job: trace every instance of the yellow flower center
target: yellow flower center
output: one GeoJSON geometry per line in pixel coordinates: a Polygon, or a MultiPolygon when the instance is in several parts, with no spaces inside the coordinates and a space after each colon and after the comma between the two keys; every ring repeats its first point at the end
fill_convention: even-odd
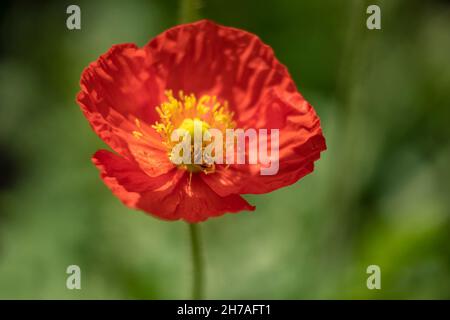
{"type": "MultiPolygon", "coordinates": [[[[168,147],[169,159],[171,156],[173,147],[179,142],[171,140],[172,134],[175,130],[180,129],[190,134],[191,140],[191,163],[178,165],[190,172],[199,172],[210,173],[215,171],[215,164],[202,158],[200,164],[193,160],[197,155],[194,154],[194,128],[201,128],[202,137],[207,136],[211,128],[219,130],[223,133],[228,129],[234,128],[233,113],[228,110],[228,102],[220,103],[215,96],[202,95],[198,100],[194,94],[186,95],[180,91],[178,99],[173,96],[172,91],[165,91],[168,101],[155,108],[160,117],[160,121],[158,121],[152,126],[161,136],[165,145],[168,147]]],[[[203,149],[207,146],[204,141],[200,148],[196,148],[203,153],[203,149]]]]}

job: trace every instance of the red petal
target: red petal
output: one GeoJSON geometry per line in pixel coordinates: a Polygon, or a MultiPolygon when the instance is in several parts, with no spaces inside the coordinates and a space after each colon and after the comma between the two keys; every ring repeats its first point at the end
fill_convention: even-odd
{"type": "Polygon", "coordinates": [[[94,155],[92,159],[94,163],[101,172],[101,177],[105,183],[120,200],[129,207],[136,208],[142,193],[154,190],[173,187],[180,177],[180,173],[175,169],[156,177],[150,177],[135,163],[106,150],[99,150],[94,155]]]}
{"type": "Polygon", "coordinates": [[[257,164],[253,165],[249,164],[241,165],[236,164],[228,166],[217,166],[214,174],[206,175],[202,175],[203,180],[216,192],[221,196],[225,196],[231,194],[257,194],[266,193],[293,184],[307,174],[313,171],[314,167],[314,162],[320,158],[320,152],[326,149],[325,140],[323,136],[317,119],[316,125],[311,129],[304,128],[297,131],[286,128],[280,130],[279,168],[275,175],[261,175],[261,165],[257,164]]]}
{"type": "Polygon", "coordinates": [[[138,48],[133,44],[124,44],[114,46],[106,53],[84,70],[81,79],[81,85],[82,91],[77,95],[77,100],[95,132],[118,153],[127,158],[136,160],[142,168],[152,177],[168,171],[173,168],[173,164],[168,160],[166,147],[162,145],[160,136],[150,127],[158,118],[155,108],[160,102],[160,97],[163,93],[152,74],[150,66],[151,59],[144,50],[138,48]],[[132,134],[139,131],[143,136],[138,139],[132,134]],[[155,163],[154,159],[158,159],[155,163]]]}
{"type": "Polygon", "coordinates": [[[181,25],[168,30],[156,37],[144,48],[154,59],[156,72],[166,88],[172,89],[176,92],[182,90],[187,93],[193,93],[199,96],[203,94],[214,95],[229,102],[231,108],[236,110],[239,123],[241,115],[249,118],[247,114],[247,108],[253,108],[264,96],[267,90],[283,83],[283,78],[286,72],[284,67],[276,60],[270,47],[262,43],[257,36],[242,30],[218,25],[210,21],[204,20],[195,23],[181,25]]]}
{"type": "Polygon", "coordinates": [[[188,222],[193,223],[203,221],[211,217],[221,216],[225,213],[235,213],[244,210],[248,210],[253,211],[255,208],[239,195],[230,195],[221,197],[207,186],[201,179],[197,173],[193,175],[190,184],[188,174],[186,174],[172,190],[158,190],[146,193],[141,198],[138,205],[142,210],[152,213],[163,219],[171,220],[182,219],[188,222]]]}
{"type": "Polygon", "coordinates": [[[244,210],[254,210],[254,208],[238,195],[232,195],[224,197],[220,197],[205,184],[198,175],[193,175],[190,184],[188,174],[183,169],[174,169],[167,173],[154,178],[148,176],[135,164],[106,150],[100,150],[93,156],[93,161],[101,172],[101,176],[105,183],[124,204],[135,209],[140,209],[165,220],[172,220],[183,219],[191,223],[205,220],[210,217],[218,216],[228,212],[236,212],[244,210]]]}
{"type": "Polygon", "coordinates": [[[219,25],[207,20],[203,20],[195,23],[180,25],[166,31],[156,37],[144,48],[149,56],[153,57],[155,73],[160,80],[161,85],[176,92],[182,90],[187,93],[193,93],[199,96],[203,94],[216,95],[219,99],[228,101],[231,109],[235,110],[239,127],[263,127],[256,125],[260,115],[261,108],[260,104],[266,102],[265,109],[273,108],[267,102],[268,98],[280,96],[286,101],[291,100],[291,95],[299,96],[296,88],[285,67],[275,57],[272,48],[265,44],[255,35],[245,31],[219,25]]]}

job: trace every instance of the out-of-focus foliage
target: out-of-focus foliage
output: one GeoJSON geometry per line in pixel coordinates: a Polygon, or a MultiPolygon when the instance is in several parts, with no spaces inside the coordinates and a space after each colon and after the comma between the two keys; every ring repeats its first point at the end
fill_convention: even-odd
{"type": "MultiPolygon", "coordinates": [[[[450,174],[450,3],[446,1],[371,1],[382,9],[382,30],[368,31],[365,26],[367,1],[308,1],[277,0],[269,2],[233,0],[222,1],[206,0],[199,14],[223,24],[246,29],[257,34],[274,49],[278,57],[289,69],[300,91],[315,107],[321,118],[328,146],[314,172],[293,186],[265,195],[246,197],[258,207],[255,213],[229,214],[201,225],[206,252],[207,298],[450,298],[450,174]],[[366,268],[372,264],[380,265],[382,274],[382,290],[368,290],[366,268]]],[[[79,1],[82,14],[82,30],[68,31],[65,24],[67,2],[56,1],[45,4],[1,2],[0,83],[0,298],[188,298],[191,276],[188,229],[184,222],[167,223],[125,208],[103,184],[90,160],[91,155],[104,144],[91,130],[75,102],[80,74],[85,67],[115,43],[134,42],[141,45],[178,21],[178,3],[173,1],[79,1]],[[66,267],[72,264],[80,265],[82,272],[82,290],[66,290],[66,267]]]]}

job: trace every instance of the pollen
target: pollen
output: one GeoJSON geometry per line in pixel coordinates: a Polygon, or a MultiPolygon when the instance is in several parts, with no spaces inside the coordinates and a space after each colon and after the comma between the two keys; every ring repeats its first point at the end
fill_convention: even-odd
{"type": "MultiPolygon", "coordinates": [[[[217,129],[224,133],[226,129],[230,129],[235,127],[235,123],[233,120],[233,112],[229,111],[228,102],[219,102],[216,96],[202,95],[199,99],[193,94],[187,95],[180,91],[177,99],[173,94],[171,90],[164,92],[168,100],[155,108],[160,118],[152,127],[159,133],[166,147],[167,145],[169,158],[174,144],[171,140],[172,133],[178,129],[182,129],[190,134],[192,140],[191,151],[194,151],[194,128],[197,127],[201,128],[202,135],[207,134],[211,128],[217,129]]],[[[203,161],[199,164],[194,164],[194,160],[191,164],[178,165],[191,173],[202,172],[206,174],[214,172],[215,167],[214,164],[207,161],[203,161]]],[[[192,160],[196,156],[191,152],[192,160]]]]}

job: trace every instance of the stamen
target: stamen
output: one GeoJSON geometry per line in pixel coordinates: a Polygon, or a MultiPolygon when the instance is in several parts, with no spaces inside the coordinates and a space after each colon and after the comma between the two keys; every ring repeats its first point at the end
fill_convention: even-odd
{"type": "Polygon", "coordinates": [[[134,131],[132,132],[133,136],[137,139],[141,139],[139,138],[143,137],[143,134],[139,131],[134,131]]]}
{"type": "MultiPolygon", "coordinates": [[[[172,132],[178,128],[184,129],[193,134],[194,124],[200,124],[202,129],[202,133],[207,132],[209,128],[217,129],[225,133],[226,129],[235,128],[235,123],[233,120],[233,113],[229,110],[227,102],[221,103],[218,101],[216,96],[202,95],[198,100],[194,94],[186,95],[183,91],[179,91],[178,99],[174,97],[172,91],[168,90],[165,94],[168,100],[155,108],[161,119],[151,126],[161,135],[163,142],[168,148],[170,153],[174,144],[170,139],[172,132]]],[[[200,164],[188,164],[179,166],[190,171],[190,174],[197,172],[202,172],[206,174],[214,173],[215,169],[215,164],[204,161],[200,164]]],[[[139,126],[137,121],[136,125],[139,126]]]]}

